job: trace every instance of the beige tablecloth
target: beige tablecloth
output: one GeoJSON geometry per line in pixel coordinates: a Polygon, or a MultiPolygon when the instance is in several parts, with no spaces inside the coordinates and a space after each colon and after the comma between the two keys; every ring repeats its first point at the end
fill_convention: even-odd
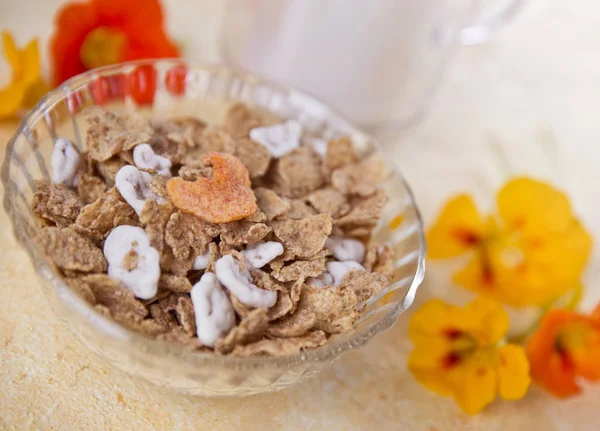
{"type": "MultiPolygon", "coordinates": [[[[26,256],[13,241],[6,214],[0,214],[0,429],[111,430],[212,430],[257,429],[313,430],[379,429],[449,430],[462,429],[508,430],[527,429],[554,430],[596,430],[600,419],[600,385],[589,388],[584,396],[558,402],[534,387],[521,402],[498,401],[476,417],[464,416],[451,400],[433,395],[414,381],[405,366],[410,344],[406,336],[407,313],[395,327],[358,351],[349,353],[317,377],[282,392],[241,399],[197,399],[164,392],[115,370],[81,346],[51,311],[26,256]]],[[[598,165],[600,134],[598,107],[600,99],[600,28],[597,24],[600,6],[594,1],[533,0],[523,16],[490,44],[464,49],[456,59],[427,120],[399,145],[390,145],[388,149],[412,184],[426,220],[431,220],[444,198],[455,191],[470,190],[485,204],[493,202],[493,191],[505,179],[504,157],[513,173],[525,172],[550,179],[569,191],[576,207],[597,239],[600,232],[600,190],[595,173],[598,165]]],[[[207,1],[195,8],[203,10],[193,20],[180,11],[169,19],[181,33],[190,25],[213,36],[193,40],[208,58],[214,57],[214,29],[221,2],[207,1]]],[[[460,295],[458,288],[448,287],[448,276],[439,265],[431,264],[415,308],[429,295],[460,295]]],[[[586,280],[589,292],[583,305],[588,308],[599,299],[598,260],[596,253],[586,280]]],[[[20,23],[27,19],[0,5],[0,27],[7,25],[17,32],[24,32],[20,23]]],[[[2,151],[16,125],[0,124],[0,142],[2,151]]],[[[34,11],[37,3],[22,0],[22,10],[34,11]]],[[[57,1],[50,1],[39,7],[50,14],[57,1]]],[[[175,10],[178,1],[166,1],[167,6],[175,10]]],[[[47,23],[48,16],[36,18],[47,23]]],[[[38,32],[50,31],[42,25],[38,32]]]]}

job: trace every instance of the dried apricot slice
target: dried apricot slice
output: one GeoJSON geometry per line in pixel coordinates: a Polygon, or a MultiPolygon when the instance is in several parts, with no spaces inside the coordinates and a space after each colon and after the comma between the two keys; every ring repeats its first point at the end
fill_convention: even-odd
{"type": "Polygon", "coordinates": [[[255,213],[257,209],[256,197],[250,187],[251,183],[247,169],[237,157],[222,153],[212,153],[205,154],[202,160],[202,164],[212,166],[213,170],[212,178],[199,177],[192,183],[179,178],[171,178],[167,184],[167,191],[169,198],[174,205],[185,212],[193,214],[206,221],[213,223],[225,223],[242,219],[255,213]]]}

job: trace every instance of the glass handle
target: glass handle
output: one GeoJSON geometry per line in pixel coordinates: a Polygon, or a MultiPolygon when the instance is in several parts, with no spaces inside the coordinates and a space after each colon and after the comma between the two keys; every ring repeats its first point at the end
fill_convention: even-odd
{"type": "Polygon", "coordinates": [[[526,2],[523,0],[506,0],[505,4],[495,13],[479,22],[473,24],[463,28],[460,32],[460,40],[463,45],[472,45],[482,43],[486,41],[503,26],[514,18],[520,11],[526,2]]]}

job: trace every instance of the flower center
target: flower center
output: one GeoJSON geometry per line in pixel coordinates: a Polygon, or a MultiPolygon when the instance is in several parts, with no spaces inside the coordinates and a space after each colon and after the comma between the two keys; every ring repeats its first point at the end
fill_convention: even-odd
{"type": "Polygon", "coordinates": [[[118,63],[122,62],[127,40],[125,34],[106,27],[99,27],[90,32],[85,39],[80,49],[80,58],[82,62],[87,69],[91,69],[99,67],[118,63]]]}
{"type": "Polygon", "coordinates": [[[469,246],[475,245],[479,243],[481,239],[479,235],[475,232],[470,231],[465,229],[457,228],[452,231],[451,233],[456,239],[464,244],[464,245],[469,246]]]}
{"type": "Polygon", "coordinates": [[[441,358],[441,369],[448,370],[456,366],[466,357],[474,353],[477,348],[477,344],[474,338],[470,335],[461,330],[454,328],[448,328],[443,331],[444,338],[452,342],[452,347],[448,353],[441,358]]]}

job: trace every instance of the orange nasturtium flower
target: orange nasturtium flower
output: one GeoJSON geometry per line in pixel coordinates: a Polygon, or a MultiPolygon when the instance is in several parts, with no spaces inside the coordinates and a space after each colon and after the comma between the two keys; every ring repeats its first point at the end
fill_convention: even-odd
{"type": "Polygon", "coordinates": [[[48,91],[48,87],[42,78],[37,40],[32,40],[22,49],[17,48],[13,38],[9,32],[2,32],[2,46],[3,52],[10,66],[12,75],[10,83],[5,87],[0,89],[0,119],[5,119],[13,117],[20,112],[30,108],[48,91]]]}
{"type": "MultiPolygon", "coordinates": [[[[55,32],[51,40],[51,52],[53,60],[53,80],[57,85],[69,78],[94,68],[115,64],[131,60],[174,57],[179,57],[179,50],[167,35],[164,26],[163,12],[159,0],[90,0],[84,3],[76,2],[68,4],[58,12],[55,22],[55,32]]],[[[141,103],[150,103],[154,94],[156,77],[154,71],[146,68],[134,72],[127,76],[124,82],[124,91],[141,103]]],[[[93,91],[97,93],[104,83],[100,82],[93,91]]],[[[101,100],[105,94],[94,94],[101,100]]]]}
{"type": "Polygon", "coordinates": [[[455,274],[454,282],[468,289],[516,307],[546,305],[559,298],[577,285],[591,251],[591,238],[573,213],[566,195],[548,184],[521,176],[508,182],[499,192],[497,198],[498,213],[485,219],[481,216],[470,196],[460,195],[449,201],[428,233],[427,238],[430,258],[447,258],[457,256],[469,251],[473,252],[473,257],[464,269],[455,274]]]}
{"type": "Polygon", "coordinates": [[[446,304],[439,300],[431,300],[413,315],[409,328],[409,335],[414,344],[414,348],[409,357],[408,366],[415,378],[429,389],[441,395],[453,397],[464,412],[474,414],[481,410],[495,399],[498,392],[503,399],[516,400],[524,396],[530,384],[529,365],[523,348],[514,344],[504,344],[504,336],[509,326],[509,317],[500,304],[483,297],[479,297],[462,308],[446,304]]]}
{"type": "Polygon", "coordinates": [[[530,361],[532,376],[535,381],[556,396],[562,398],[581,393],[581,388],[577,381],[579,377],[594,381],[600,380],[600,304],[591,316],[583,315],[570,311],[558,309],[552,310],[543,317],[539,329],[530,339],[527,346],[527,353],[530,361]]]}

